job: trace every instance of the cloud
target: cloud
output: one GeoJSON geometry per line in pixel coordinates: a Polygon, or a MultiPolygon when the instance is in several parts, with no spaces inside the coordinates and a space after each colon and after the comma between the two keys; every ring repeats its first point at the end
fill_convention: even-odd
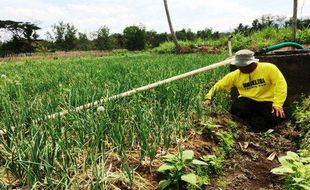
{"type": "MultiPolygon", "coordinates": [[[[206,27],[221,31],[226,31],[236,27],[239,23],[250,24],[254,19],[258,18],[264,14],[271,13],[263,9],[251,8],[237,1],[233,1],[221,0],[214,1],[196,0],[194,2],[184,1],[179,2],[176,0],[172,0],[169,7],[171,11],[175,26],[177,31],[182,28],[190,28],[194,30],[200,30],[206,28],[206,27]]],[[[271,11],[274,15],[282,13],[275,10],[271,11]]]]}
{"type": "MultiPolygon", "coordinates": [[[[42,30],[40,33],[43,38],[43,33],[51,29],[51,25],[57,24],[61,21],[73,24],[81,32],[93,32],[99,29],[99,27],[106,25],[110,28],[111,33],[122,32],[124,28],[130,25],[136,25],[143,24],[147,30],[154,30],[160,32],[169,32],[169,29],[162,0],[65,0],[34,0],[30,1],[20,0],[1,0],[0,3],[1,8],[0,15],[1,20],[7,19],[39,23],[42,30]]],[[[292,14],[292,0],[262,0],[258,1],[236,0],[218,0],[214,1],[202,0],[188,1],[190,0],[169,0],[168,3],[170,12],[175,30],[179,30],[183,28],[190,28],[194,31],[201,30],[205,28],[212,28],[219,31],[225,31],[233,29],[240,23],[246,24],[250,25],[253,20],[260,17],[261,15],[270,13],[274,15],[285,15],[289,18],[292,14]]],[[[302,13],[302,16],[310,16],[310,0],[301,0],[299,4],[298,14],[302,13]]]]}
{"type": "Polygon", "coordinates": [[[94,30],[100,29],[98,28],[105,25],[111,28],[115,32],[122,31],[123,28],[129,25],[124,23],[129,23],[133,20],[135,20],[136,16],[135,9],[124,6],[119,4],[111,3],[96,3],[80,4],[76,3],[74,4],[68,4],[68,11],[74,13],[75,17],[70,20],[79,28],[84,28],[85,31],[94,30]]]}
{"type": "Polygon", "coordinates": [[[127,7],[121,5],[117,5],[113,4],[112,5],[108,4],[84,4],[68,4],[68,9],[73,12],[80,14],[94,15],[107,16],[113,16],[119,14],[132,14],[135,12],[134,10],[127,7]]]}

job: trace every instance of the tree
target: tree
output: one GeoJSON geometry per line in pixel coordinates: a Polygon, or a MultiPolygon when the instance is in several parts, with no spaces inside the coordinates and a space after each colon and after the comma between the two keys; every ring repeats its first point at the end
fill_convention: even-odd
{"type": "Polygon", "coordinates": [[[196,36],[191,30],[192,29],[189,29],[185,30],[187,29],[183,29],[179,31],[176,31],[176,35],[179,40],[193,40],[197,37],[196,36]]]}
{"type": "Polygon", "coordinates": [[[66,46],[65,50],[67,51],[72,50],[76,47],[76,42],[77,38],[76,35],[77,29],[73,26],[75,25],[70,25],[69,22],[66,26],[66,32],[64,37],[66,45],[65,48],[66,46]]]}
{"type": "Polygon", "coordinates": [[[212,28],[205,28],[205,29],[201,31],[197,31],[197,37],[203,39],[210,39],[212,36],[213,31],[212,28]]]}
{"type": "Polygon", "coordinates": [[[181,50],[181,46],[179,44],[175,33],[173,29],[171,20],[169,11],[168,7],[167,0],[164,0],[164,4],[167,18],[171,34],[173,41],[174,42],[176,47],[176,51],[179,52],[181,50]]]}
{"type": "Polygon", "coordinates": [[[145,39],[145,29],[137,26],[132,25],[134,26],[129,26],[125,28],[123,32],[124,38],[124,42],[126,49],[131,50],[142,50],[144,49],[146,44],[145,39]]]}
{"type": "Polygon", "coordinates": [[[15,35],[16,38],[22,38],[22,26],[23,22],[20,22],[8,20],[0,20],[0,29],[3,29],[7,31],[11,32],[12,36],[12,39],[15,35]]]}
{"type": "Polygon", "coordinates": [[[66,27],[64,23],[62,22],[61,21],[58,25],[54,25],[52,26],[53,28],[54,37],[52,37],[55,41],[55,43],[56,49],[63,50],[64,50],[66,45],[65,42],[65,37],[64,39],[66,27]]]}
{"type": "Polygon", "coordinates": [[[152,48],[156,47],[157,44],[156,41],[157,32],[153,30],[149,31],[146,31],[146,43],[147,47],[151,47],[152,48]]]}
{"type": "Polygon", "coordinates": [[[109,28],[106,26],[101,27],[95,34],[95,38],[94,41],[96,49],[101,50],[110,50],[112,49],[112,45],[109,37],[109,28]]]}
{"type": "Polygon", "coordinates": [[[262,27],[262,26],[258,19],[254,19],[252,22],[252,26],[251,31],[257,31],[263,28],[262,27]]]}
{"type": "Polygon", "coordinates": [[[169,35],[165,32],[166,33],[161,33],[156,36],[156,46],[155,47],[159,46],[161,42],[162,43],[166,41],[168,41],[169,37],[169,35]]]}
{"type": "Polygon", "coordinates": [[[266,15],[262,15],[260,18],[253,20],[252,25],[252,27],[248,29],[250,30],[249,33],[261,30],[266,27],[272,26],[276,28],[279,28],[285,25],[284,19],[285,21],[286,17],[284,16],[277,15],[265,14],[266,15]]]}
{"type": "Polygon", "coordinates": [[[109,36],[109,37],[112,47],[112,49],[120,49],[125,48],[123,35],[118,33],[116,33],[109,36]]]}
{"type": "MultiPolygon", "coordinates": [[[[310,27],[310,19],[306,19],[302,20],[301,19],[297,19],[297,29],[303,30],[304,29],[309,29],[310,27]]],[[[288,27],[288,26],[292,26],[292,18],[290,19],[289,20],[285,22],[285,26],[288,27]]]]}
{"type": "Polygon", "coordinates": [[[262,15],[260,19],[260,22],[263,28],[265,27],[272,26],[273,26],[275,20],[275,16],[274,16],[270,14],[264,14],[266,15],[262,15]]]}
{"type": "Polygon", "coordinates": [[[5,31],[10,33],[12,37],[11,38],[11,39],[4,43],[2,45],[1,49],[6,52],[9,53],[18,53],[33,52],[34,50],[34,41],[36,41],[39,36],[36,32],[36,31],[40,29],[38,26],[29,22],[20,22],[9,20],[0,20],[0,29],[2,29],[5,31]]]}
{"type": "Polygon", "coordinates": [[[68,23],[65,23],[61,22],[57,25],[52,25],[53,29],[54,37],[52,37],[55,41],[55,43],[56,49],[60,50],[64,50],[67,51],[72,50],[76,47],[77,39],[76,35],[77,31],[77,29],[72,25],[68,23]]]}
{"type": "Polygon", "coordinates": [[[92,47],[92,42],[88,39],[87,34],[79,32],[78,31],[78,36],[76,49],[81,50],[88,51],[86,50],[90,50],[94,47],[92,47]]]}
{"type": "Polygon", "coordinates": [[[224,35],[222,34],[217,31],[212,34],[212,39],[219,39],[221,35],[224,35]]]}
{"type": "Polygon", "coordinates": [[[187,38],[186,39],[187,34],[186,36],[186,31],[187,30],[183,29],[179,31],[174,32],[176,33],[175,34],[177,38],[177,39],[183,41],[181,40],[185,41],[187,38]]]}
{"type": "Polygon", "coordinates": [[[299,20],[298,18],[297,23],[297,28],[302,30],[303,29],[309,29],[310,27],[310,19],[299,20]]]}
{"type": "Polygon", "coordinates": [[[41,28],[39,28],[39,27],[35,25],[28,22],[27,22],[22,25],[23,31],[22,31],[24,38],[26,38],[29,44],[33,43],[32,42],[32,41],[37,40],[39,36],[35,31],[41,28]]]}
{"type": "Polygon", "coordinates": [[[250,30],[248,26],[249,25],[245,25],[245,26],[241,23],[237,26],[238,27],[234,29],[234,33],[241,33],[245,35],[248,35],[250,30]]]}
{"type": "Polygon", "coordinates": [[[152,30],[153,31],[147,31],[146,34],[146,42],[147,46],[152,48],[157,47],[163,42],[168,40],[168,34],[166,33],[162,33],[158,34],[157,32],[152,30]]]}
{"type": "Polygon", "coordinates": [[[293,3],[293,11],[292,26],[292,41],[294,42],[296,41],[297,25],[297,3],[298,5],[297,0],[294,0],[293,3]]]}
{"type": "Polygon", "coordinates": [[[194,40],[196,37],[195,33],[192,32],[191,29],[187,29],[186,32],[186,39],[189,40],[194,40]]]}

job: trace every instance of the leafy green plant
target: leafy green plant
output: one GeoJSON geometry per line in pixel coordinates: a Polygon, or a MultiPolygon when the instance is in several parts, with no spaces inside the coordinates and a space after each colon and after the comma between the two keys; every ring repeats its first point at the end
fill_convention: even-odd
{"type": "Polygon", "coordinates": [[[217,175],[221,174],[223,166],[224,160],[225,159],[221,156],[211,155],[206,155],[202,157],[202,160],[206,162],[208,165],[208,174],[213,175],[217,175]]]}
{"type": "Polygon", "coordinates": [[[237,122],[233,121],[230,119],[226,119],[225,121],[228,126],[229,126],[230,130],[235,132],[238,128],[239,126],[237,122]]]}
{"type": "Polygon", "coordinates": [[[281,165],[282,166],[272,169],[271,172],[278,175],[285,175],[286,177],[285,186],[283,186],[287,189],[295,189],[297,190],[302,189],[309,190],[310,188],[309,183],[310,185],[310,157],[306,156],[302,157],[295,153],[289,151],[286,155],[279,158],[279,161],[281,165]]]}
{"type": "Polygon", "coordinates": [[[232,152],[234,144],[234,138],[233,134],[229,131],[224,131],[220,133],[219,132],[220,142],[220,148],[223,155],[228,155],[232,152]]]}
{"type": "Polygon", "coordinates": [[[309,150],[310,148],[310,104],[310,96],[306,97],[303,97],[301,102],[297,103],[297,104],[293,113],[293,117],[295,121],[295,125],[296,125],[300,133],[300,139],[299,148],[309,150]]]}
{"type": "Polygon", "coordinates": [[[191,150],[186,150],[176,155],[169,154],[165,156],[164,157],[164,164],[162,165],[158,168],[158,172],[163,173],[167,178],[160,181],[159,184],[160,189],[164,189],[170,186],[175,186],[178,190],[182,181],[187,183],[195,187],[200,188],[198,187],[209,182],[205,176],[198,176],[195,171],[197,166],[199,168],[202,166],[207,166],[206,162],[200,160],[194,159],[194,152],[191,150]],[[206,180],[201,180],[204,179],[206,180]]]}
{"type": "Polygon", "coordinates": [[[310,96],[308,97],[304,97],[302,102],[297,105],[293,113],[293,116],[296,121],[296,122],[299,126],[300,124],[302,128],[310,129],[310,96]]]}
{"type": "Polygon", "coordinates": [[[274,129],[273,131],[273,129],[269,129],[265,132],[260,133],[261,136],[265,138],[272,137],[274,129]]]}
{"type": "MultiPolygon", "coordinates": [[[[239,135],[236,133],[234,134],[230,129],[225,131],[221,128],[224,126],[211,124],[210,123],[206,123],[203,128],[203,129],[202,133],[208,135],[208,137],[213,138],[216,140],[219,146],[220,154],[225,157],[226,156],[228,155],[232,152],[235,141],[234,140],[235,136],[233,135],[239,135]]],[[[234,126],[230,128],[233,129],[234,126]]]]}
{"type": "Polygon", "coordinates": [[[210,123],[205,123],[207,124],[204,124],[202,129],[202,133],[208,135],[210,137],[212,137],[213,135],[217,135],[215,134],[219,127],[219,125],[215,125],[210,123]]]}
{"type": "Polygon", "coordinates": [[[216,185],[218,186],[216,187],[227,189],[227,188],[229,184],[229,183],[228,179],[223,176],[220,176],[217,180],[216,185]]]}
{"type": "Polygon", "coordinates": [[[309,43],[310,35],[310,28],[303,30],[297,32],[297,42],[300,43],[304,44],[305,43],[309,43]]]}

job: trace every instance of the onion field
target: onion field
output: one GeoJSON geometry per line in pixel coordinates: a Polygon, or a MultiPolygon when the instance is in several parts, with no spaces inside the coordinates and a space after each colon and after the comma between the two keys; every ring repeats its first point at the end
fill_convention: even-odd
{"type": "MultiPolygon", "coordinates": [[[[139,166],[132,165],[131,154],[139,155],[136,162],[141,163],[146,160],[151,163],[155,159],[158,149],[165,150],[177,143],[179,139],[185,138],[189,129],[193,127],[193,117],[208,117],[202,110],[202,102],[205,94],[210,87],[228,71],[228,67],[224,66],[208,72],[121,99],[106,102],[100,110],[90,109],[75,113],[71,113],[63,117],[50,120],[44,120],[36,123],[32,121],[63,110],[69,110],[81,105],[114,95],[142,86],[218,62],[224,60],[227,55],[190,54],[184,55],[162,55],[147,53],[128,53],[97,57],[83,57],[40,60],[30,60],[0,63],[0,188],[8,187],[30,189],[112,189],[118,185],[112,181],[118,179],[129,183],[136,179],[136,170],[139,166]]],[[[218,106],[228,108],[227,93],[216,97],[218,106]]]]}

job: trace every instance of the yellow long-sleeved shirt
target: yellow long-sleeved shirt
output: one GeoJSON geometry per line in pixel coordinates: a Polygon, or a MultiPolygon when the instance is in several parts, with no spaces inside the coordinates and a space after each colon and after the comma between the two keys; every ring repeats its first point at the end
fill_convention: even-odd
{"type": "Polygon", "coordinates": [[[237,88],[239,93],[239,97],[246,97],[252,99],[256,101],[268,101],[273,102],[273,107],[282,107],[286,99],[287,95],[287,84],[285,79],[279,69],[274,65],[270,63],[265,63],[261,62],[257,64],[256,69],[250,73],[243,73],[238,69],[228,74],[223,78],[216,83],[210,90],[206,96],[206,99],[210,99],[214,96],[215,92],[222,89],[229,90],[233,87],[237,88]]]}

